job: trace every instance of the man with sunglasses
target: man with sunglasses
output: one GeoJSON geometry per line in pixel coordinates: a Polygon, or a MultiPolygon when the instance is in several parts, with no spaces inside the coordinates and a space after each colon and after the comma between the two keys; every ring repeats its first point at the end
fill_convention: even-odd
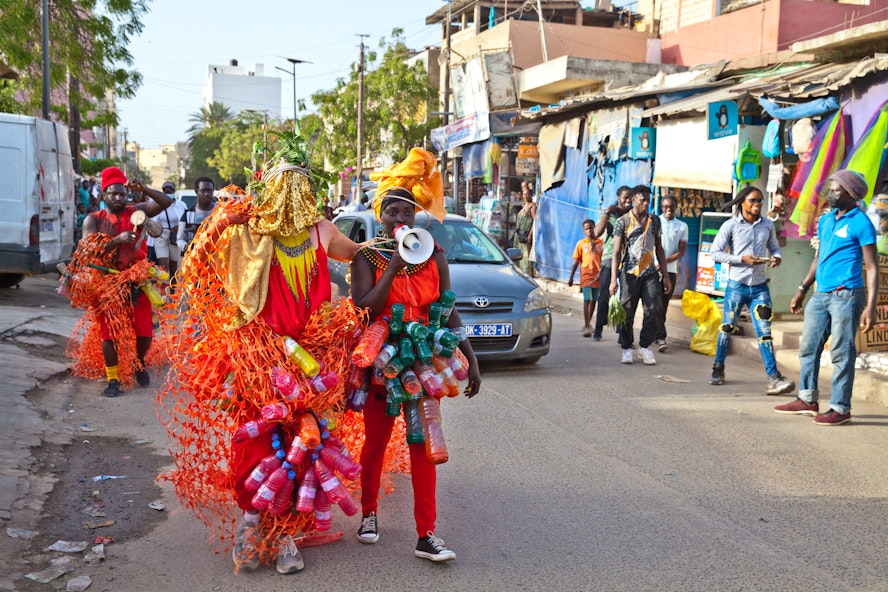
{"type": "Polygon", "coordinates": [[[793,391],[796,384],[784,378],[777,368],[771,331],[772,306],[766,267],[776,268],[780,265],[782,257],[773,223],[768,219],[761,216],[764,195],[758,188],[747,186],[741,190],[726,207],[734,207],[734,215],[722,225],[711,247],[711,254],[713,261],[730,265],[728,286],[725,291],[723,321],[719,334],[716,355],[709,384],[720,385],[725,382],[725,362],[731,337],[736,328],[736,321],[744,306],[748,307],[758,339],[760,351],[768,378],[767,395],[779,395],[793,391]]]}

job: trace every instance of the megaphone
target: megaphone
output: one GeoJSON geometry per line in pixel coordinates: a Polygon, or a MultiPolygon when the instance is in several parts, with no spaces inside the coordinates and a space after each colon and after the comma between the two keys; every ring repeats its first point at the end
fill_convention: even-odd
{"type": "Polygon", "coordinates": [[[434,239],[428,231],[420,228],[411,228],[405,225],[398,225],[394,230],[394,235],[398,245],[399,254],[403,260],[412,265],[422,263],[430,258],[434,250],[434,239]]]}

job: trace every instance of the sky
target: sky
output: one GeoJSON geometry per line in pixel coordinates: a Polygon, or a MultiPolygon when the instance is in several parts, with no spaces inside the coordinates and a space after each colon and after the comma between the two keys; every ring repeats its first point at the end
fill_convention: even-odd
{"type": "Polygon", "coordinates": [[[140,36],[132,40],[129,48],[134,60],[133,67],[143,75],[143,82],[134,99],[117,100],[122,129],[127,129],[127,139],[149,148],[185,140],[190,116],[201,109],[207,64],[223,65],[234,59],[248,69],[252,63],[263,63],[265,76],[279,75],[282,80],[281,108],[284,119],[293,117],[293,76],[275,69],[277,65],[291,72],[292,68],[286,57],[313,62],[296,65],[296,92],[299,99],[306,99],[307,107],[313,110],[309,96],[315,91],[334,89],[337,78],[347,78],[352,64],[358,61],[360,39],[357,34],[367,34],[364,43],[370,49],[377,49],[381,37],[389,38],[394,27],[403,29],[407,45],[418,50],[429,45],[440,45],[442,29],[440,25],[425,26],[425,19],[446,4],[441,0],[321,0],[316,2],[269,0],[246,2],[223,0],[207,3],[188,0],[150,0],[150,12],[142,18],[144,27],[140,36]]]}

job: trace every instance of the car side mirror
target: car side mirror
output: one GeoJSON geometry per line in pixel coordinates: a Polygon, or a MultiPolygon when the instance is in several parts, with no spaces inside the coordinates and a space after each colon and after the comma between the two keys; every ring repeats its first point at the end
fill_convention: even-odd
{"type": "Polygon", "coordinates": [[[507,256],[511,261],[516,262],[520,261],[523,257],[522,251],[517,248],[511,247],[506,250],[507,256]]]}

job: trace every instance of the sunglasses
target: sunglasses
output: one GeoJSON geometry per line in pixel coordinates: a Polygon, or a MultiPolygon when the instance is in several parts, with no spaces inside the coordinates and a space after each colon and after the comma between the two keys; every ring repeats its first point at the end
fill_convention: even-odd
{"type": "Polygon", "coordinates": [[[754,198],[752,199],[748,199],[746,200],[748,203],[759,204],[763,203],[763,198],[754,198]]]}

